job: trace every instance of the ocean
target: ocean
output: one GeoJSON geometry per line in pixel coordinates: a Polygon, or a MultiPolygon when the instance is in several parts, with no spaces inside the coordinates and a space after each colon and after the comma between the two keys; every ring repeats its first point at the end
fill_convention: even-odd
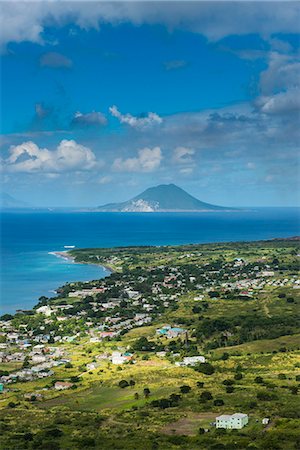
{"type": "Polygon", "coordinates": [[[74,246],[78,248],[93,247],[107,247],[137,245],[165,245],[191,243],[203,243],[229,241],[245,241],[295,236],[300,234],[300,208],[258,208],[246,211],[195,213],[113,213],[54,211],[14,211],[1,213],[1,257],[0,314],[13,313],[18,309],[28,309],[34,306],[41,295],[54,296],[54,290],[66,282],[77,281],[86,281],[107,276],[108,272],[104,268],[92,265],[78,264],[54,256],[51,252],[65,250],[65,246],[74,246]]]}

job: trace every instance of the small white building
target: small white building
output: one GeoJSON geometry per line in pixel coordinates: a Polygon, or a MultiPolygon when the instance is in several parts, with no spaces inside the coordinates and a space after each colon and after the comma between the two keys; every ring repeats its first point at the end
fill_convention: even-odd
{"type": "Polygon", "coordinates": [[[52,312],[52,310],[49,306],[45,305],[46,306],[42,306],[36,309],[36,312],[39,314],[44,314],[46,316],[51,316],[52,312]]]}
{"type": "Polygon", "coordinates": [[[205,357],[203,356],[197,355],[199,356],[185,357],[184,356],[183,360],[184,365],[189,365],[193,366],[199,363],[205,363],[205,357]]]}
{"type": "Polygon", "coordinates": [[[216,417],[216,428],[235,429],[240,429],[244,427],[244,426],[248,424],[248,415],[246,414],[240,413],[236,413],[231,415],[226,415],[226,414],[216,417]]]}

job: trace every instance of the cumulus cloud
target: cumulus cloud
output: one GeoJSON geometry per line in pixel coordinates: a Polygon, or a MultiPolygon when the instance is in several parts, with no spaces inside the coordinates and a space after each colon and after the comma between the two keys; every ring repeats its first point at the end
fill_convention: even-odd
{"type": "Polygon", "coordinates": [[[159,168],[162,158],[162,153],[160,147],[154,147],[153,149],[149,148],[145,148],[138,151],[138,156],[136,157],[126,159],[120,158],[115,159],[113,163],[113,170],[123,172],[151,172],[159,168]]]}
{"type": "Polygon", "coordinates": [[[78,111],[78,112],[75,113],[71,123],[73,125],[86,127],[84,126],[103,126],[107,124],[107,120],[104,114],[100,112],[93,111],[89,113],[85,113],[85,114],[78,111]]]}
{"type": "Polygon", "coordinates": [[[194,149],[183,147],[176,147],[173,153],[173,162],[177,164],[189,164],[193,163],[193,161],[192,156],[193,156],[195,152],[194,149]]]}
{"type": "Polygon", "coordinates": [[[43,54],[40,58],[40,66],[43,67],[60,68],[64,68],[68,69],[72,67],[73,64],[71,59],[67,58],[67,57],[60,53],[54,52],[50,52],[43,54]]]}
{"type": "Polygon", "coordinates": [[[291,113],[296,112],[300,113],[300,88],[293,88],[285,92],[281,92],[272,96],[264,96],[259,99],[258,103],[262,112],[268,114],[287,114],[291,113]]]}
{"type": "Polygon", "coordinates": [[[165,70],[167,70],[167,71],[179,69],[184,67],[187,66],[187,61],[183,60],[171,60],[163,63],[165,70]]]}
{"type": "Polygon", "coordinates": [[[138,128],[141,129],[149,127],[156,124],[160,124],[162,123],[162,119],[158,114],[151,112],[147,113],[145,116],[141,117],[137,117],[130,114],[122,114],[118,109],[116,106],[111,106],[109,110],[112,116],[118,119],[122,124],[126,124],[134,128],[138,128]]]}
{"type": "Polygon", "coordinates": [[[38,172],[53,173],[73,171],[81,171],[93,169],[97,164],[96,155],[88,148],[79,144],[73,140],[62,140],[56,149],[52,151],[46,148],[41,148],[32,141],[25,142],[19,145],[11,146],[9,150],[9,156],[4,163],[4,169],[10,172],[21,172],[34,173],[38,172]]]}
{"type": "Polygon", "coordinates": [[[275,93],[281,90],[285,90],[298,85],[299,87],[300,79],[300,61],[292,55],[284,55],[277,52],[270,52],[268,60],[268,66],[266,70],[262,71],[260,77],[259,84],[261,91],[263,95],[267,95],[271,93],[275,93]]]}
{"type": "Polygon", "coordinates": [[[42,33],[47,25],[62,27],[71,22],[84,29],[97,28],[103,23],[117,24],[130,22],[138,26],[142,24],[163,24],[170,30],[177,28],[202,34],[212,40],[217,40],[228,35],[258,33],[269,36],[273,33],[297,33],[299,29],[299,2],[243,2],[172,2],[168,1],[154,2],[101,2],[97,1],[83,2],[72,2],[63,0],[59,2],[46,2],[39,0],[30,3],[26,1],[1,2],[2,27],[1,34],[1,41],[4,45],[9,42],[21,42],[25,40],[38,43],[43,43],[42,33]]]}

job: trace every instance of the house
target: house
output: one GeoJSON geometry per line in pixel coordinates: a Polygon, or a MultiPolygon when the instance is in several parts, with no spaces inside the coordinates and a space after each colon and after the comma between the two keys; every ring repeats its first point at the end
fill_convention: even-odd
{"type": "Polygon", "coordinates": [[[59,381],[55,383],[54,388],[57,390],[62,390],[69,389],[73,387],[73,383],[67,382],[61,382],[59,381]]]}
{"type": "Polygon", "coordinates": [[[187,331],[183,329],[178,327],[172,327],[169,325],[165,325],[165,326],[161,328],[156,330],[156,334],[157,334],[160,336],[165,336],[170,339],[171,338],[175,338],[182,334],[186,332],[187,331]]]}
{"type": "Polygon", "coordinates": [[[200,356],[184,357],[183,360],[184,365],[189,365],[193,366],[199,363],[205,363],[205,357],[198,355],[200,356]]]}
{"type": "Polygon", "coordinates": [[[226,414],[216,417],[216,428],[235,429],[240,429],[244,427],[244,426],[248,424],[248,415],[246,414],[240,413],[236,413],[231,415],[226,415],[226,414]]]}
{"type": "Polygon", "coordinates": [[[36,312],[39,314],[44,314],[46,316],[50,316],[52,313],[52,311],[50,307],[48,306],[42,306],[38,308],[37,307],[36,312]]]}

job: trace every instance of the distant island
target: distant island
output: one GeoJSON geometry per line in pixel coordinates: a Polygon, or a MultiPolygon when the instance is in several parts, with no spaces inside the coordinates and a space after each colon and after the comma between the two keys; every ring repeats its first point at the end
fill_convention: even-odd
{"type": "Polygon", "coordinates": [[[234,208],[229,208],[210,204],[201,201],[189,194],[181,188],[173,184],[161,185],[146,189],[145,191],[133,198],[127,201],[119,203],[110,203],[99,207],[98,210],[104,212],[179,212],[215,211],[234,210],[234,208]]]}
{"type": "Polygon", "coordinates": [[[1,192],[3,193],[0,193],[0,208],[4,209],[19,208],[24,208],[32,206],[25,202],[15,198],[9,194],[5,192],[1,192]]]}

